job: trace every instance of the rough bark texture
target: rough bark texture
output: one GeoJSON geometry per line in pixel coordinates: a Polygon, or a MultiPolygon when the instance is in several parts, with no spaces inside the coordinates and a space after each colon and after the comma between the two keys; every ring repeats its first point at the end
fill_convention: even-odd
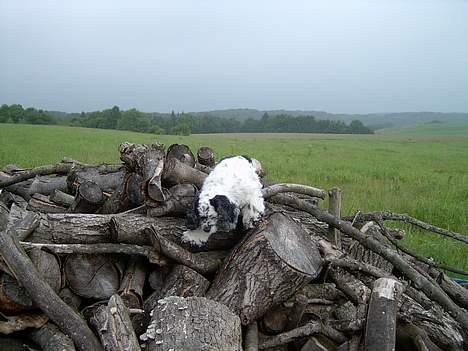
{"type": "Polygon", "coordinates": [[[96,184],[104,193],[111,193],[116,189],[117,189],[124,179],[125,171],[124,167],[120,165],[107,165],[87,166],[75,164],[67,176],[67,181],[69,192],[75,194],[80,184],[86,181],[90,181],[96,184]]]}
{"type": "Polygon", "coordinates": [[[147,346],[148,351],[162,350],[166,351],[173,350],[189,351],[196,350],[204,351],[213,350],[236,351],[242,350],[241,325],[238,317],[225,306],[214,301],[201,297],[182,298],[173,296],[160,300],[157,306],[153,311],[152,321],[144,337],[150,340],[147,346]]]}
{"type": "Polygon", "coordinates": [[[27,210],[38,212],[47,213],[63,213],[67,212],[67,208],[62,206],[58,205],[50,200],[49,197],[38,193],[35,193],[31,198],[28,203],[27,210]]]}
{"type": "Polygon", "coordinates": [[[310,238],[299,225],[286,216],[280,213],[275,213],[267,220],[258,226],[239,246],[234,249],[221,268],[207,293],[207,297],[226,305],[233,311],[240,316],[242,323],[246,325],[259,318],[271,307],[286,300],[305,284],[318,275],[321,269],[322,260],[317,248],[310,238]]]}
{"type": "Polygon", "coordinates": [[[129,308],[141,308],[143,303],[143,289],[145,281],[146,275],[146,271],[147,267],[146,263],[142,258],[138,257],[132,257],[129,261],[122,280],[119,290],[119,294],[125,304],[129,308]]]}
{"type": "Polygon", "coordinates": [[[49,322],[44,325],[40,328],[31,330],[28,335],[31,339],[40,346],[43,351],[74,351],[76,350],[73,342],[71,338],[61,332],[57,326],[49,322]]]}
{"type": "Polygon", "coordinates": [[[46,176],[42,177],[36,177],[31,184],[29,190],[29,194],[39,193],[45,195],[49,195],[53,194],[55,190],[60,190],[58,191],[66,192],[68,187],[67,188],[66,176],[46,176]]]}
{"type": "Polygon", "coordinates": [[[164,202],[160,203],[146,203],[150,206],[147,211],[147,215],[152,217],[171,216],[179,216],[184,217],[188,210],[192,207],[193,203],[197,190],[195,186],[191,184],[179,184],[174,186],[169,189],[167,198],[164,202]]]}
{"type": "Polygon", "coordinates": [[[403,285],[396,280],[387,278],[380,278],[374,282],[372,293],[368,309],[368,314],[366,327],[365,340],[366,350],[373,351],[393,351],[395,348],[397,310],[400,297],[403,292],[403,285]]]}
{"type": "Polygon", "coordinates": [[[141,176],[142,180],[140,188],[143,189],[147,197],[155,201],[165,201],[165,195],[161,183],[161,179],[164,168],[165,160],[165,149],[163,144],[142,144],[122,143],[119,148],[121,160],[125,162],[128,167],[134,172],[141,176]]]}
{"type": "Polygon", "coordinates": [[[134,331],[129,315],[128,310],[119,295],[113,295],[110,299],[107,305],[103,305],[97,308],[91,320],[91,323],[97,332],[106,351],[140,351],[140,346],[134,331]]]}
{"type": "Polygon", "coordinates": [[[71,195],[59,190],[55,190],[50,196],[50,200],[55,203],[61,206],[66,207],[70,207],[74,200],[74,197],[71,195]]]}
{"type": "Polygon", "coordinates": [[[200,189],[203,183],[207,176],[207,174],[197,170],[183,163],[178,160],[173,158],[166,162],[163,177],[164,182],[169,185],[184,184],[193,184],[200,189]]]}

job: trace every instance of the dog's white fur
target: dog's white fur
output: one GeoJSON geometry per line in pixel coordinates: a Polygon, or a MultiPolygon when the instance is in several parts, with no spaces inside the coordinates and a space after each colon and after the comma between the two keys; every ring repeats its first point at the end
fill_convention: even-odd
{"type": "MultiPolygon", "coordinates": [[[[230,202],[234,204],[236,208],[242,217],[244,229],[252,228],[255,222],[259,220],[263,214],[265,209],[263,196],[261,192],[262,186],[258,175],[256,172],[258,161],[254,160],[251,162],[244,157],[240,156],[234,156],[223,160],[216,166],[206,179],[202,187],[199,198],[198,210],[201,221],[201,227],[206,226],[210,228],[210,232],[203,235],[197,230],[196,240],[192,240],[189,233],[185,232],[184,238],[190,241],[196,241],[198,245],[199,243],[208,240],[209,236],[217,231],[217,225],[218,215],[215,209],[209,201],[217,195],[223,195],[227,197],[230,202]]],[[[231,230],[235,229],[237,223],[233,223],[231,230]]]]}

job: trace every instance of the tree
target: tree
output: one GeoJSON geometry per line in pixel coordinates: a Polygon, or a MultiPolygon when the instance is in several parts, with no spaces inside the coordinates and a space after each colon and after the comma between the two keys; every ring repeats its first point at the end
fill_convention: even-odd
{"type": "Polygon", "coordinates": [[[187,136],[191,134],[191,130],[190,126],[186,123],[179,123],[174,127],[172,129],[172,134],[177,135],[182,135],[187,136]]]}
{"type": "Polygon", "coordinates": [[[9,106],[9,114],[11,119],[13,123],[18,123],[23,119],[24,115],[24,110],[21,104],[14,104],[9,106]]]}
{"type": "Polygon", "coordinates": [[[121,117],[118,123],[118,129],[135,131],[142,132],[146,132],[150,130],[151,124],[149,117],[145,114],[134,108],[123,112],[121,117]]]}
{"type": "Polygon", "coordinates": [[[6,123],[8,122],[10,118],[9,113],[9,109],[8,105],[4,104],[0,107],[0,123],[6,123]]]}

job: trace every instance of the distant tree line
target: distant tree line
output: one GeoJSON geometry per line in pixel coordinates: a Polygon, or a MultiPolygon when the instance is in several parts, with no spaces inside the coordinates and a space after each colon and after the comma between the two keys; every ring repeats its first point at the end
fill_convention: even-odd
{"type": "Polygon", "coordinates": [[[24,109],[21,104],[16,104],[8,105],[4,104],[0,106],[0,123],[17,123],[40,124],[56,124],[57,122],[56,118],[46,111],[40,109],[36,109],[31,107],[24,109]]]}
{"type": "Polygon", "coordinates": [[[317,119],[313,116],[295,116],[280,114],[271,116],[266,113],[259,120],[250,118],[243,121],[239,119],[218,117],[211,114],[201,114],[193,115],[189,113],[177,113],[173,112],[169,114],[157,113],[144,113],[136,109],[120,110],[117,106],[100,111],[75,113],[62,116],[54,116],[47,112],[32,108],[24,109],[19,105],[3,105],[0,110],[0,122],[47,124],[53,124],[57,123],[90,128],[115,129],[160,134],[172,134],[183,135],[207,133],[283,133],[287,132],[296,133],[329,133],[352,134],[370,134],[374,131],[367,127],[359,120],[354,120],[349,124],[339,120],[317,119]]]}

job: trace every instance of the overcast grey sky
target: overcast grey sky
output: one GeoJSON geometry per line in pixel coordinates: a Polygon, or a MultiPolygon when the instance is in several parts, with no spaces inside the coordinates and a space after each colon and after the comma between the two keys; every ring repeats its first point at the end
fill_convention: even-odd
{"type": "Polygon", "coordinates": [[[135,107],[144,111],[197,111],[215,109],[248,107],[262,109],[295,109],[350,113],[416,111],[468,112],[468,1],[455,0],[423,1],[399,0],[287,1],[221,0],[177,1],[88,1],[34,0],[28,1],[2,0],[0,4],[0,103],[15,103],[61,111],[87,111],[106,108],[115,104],[125,109],[135,107]]]}

